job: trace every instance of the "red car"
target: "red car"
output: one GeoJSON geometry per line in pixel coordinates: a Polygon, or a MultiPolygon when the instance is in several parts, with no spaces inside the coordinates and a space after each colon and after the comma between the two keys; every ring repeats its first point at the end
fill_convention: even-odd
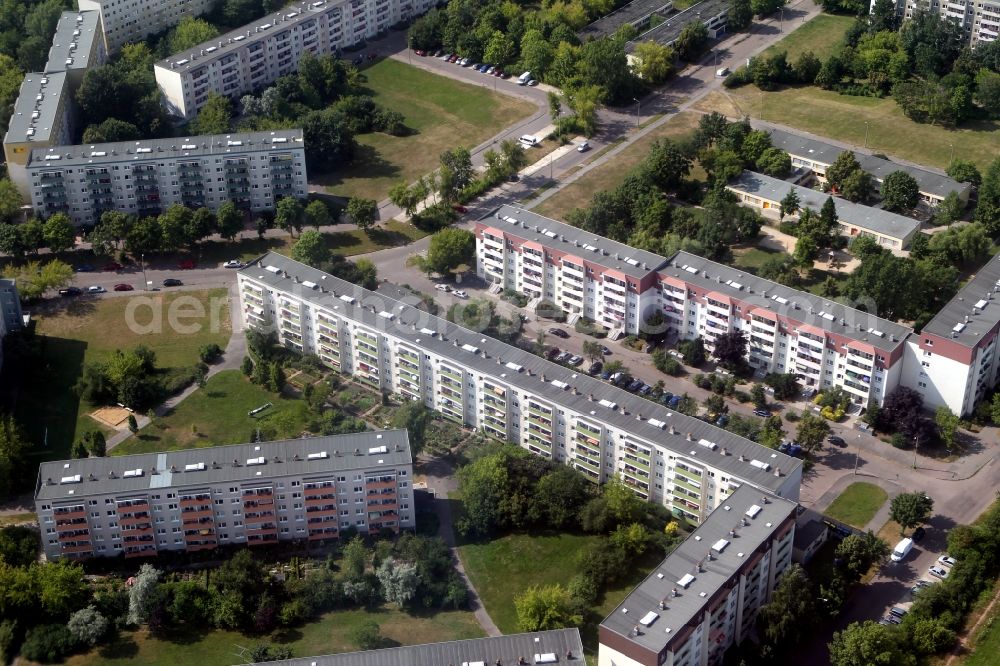
{"type": "Polygon", "coordinates": [[[131,291],[134,290],[133,286],[129,284],[125,283],[119,283],[114,286],[114,291],[119,292],[131,291]]]}
{"type": "Polygon", "coordinates": [[[468,209],[464,206],[458,203],[452,205],[453,210],[458,213],[463,214],[467,213],[468,209]]]}
{"type": "Polygon", "coordinates": [[[103,266],[103,271],[113,271],[117,272],[123,269],[123,267],[120,263],[116,262],[109,262],[103,266]]]}
{"type": "Polygon", "coordinates": [[[426,54],[426,52],[418,49],[419,50],[415,50],[414,53],[419,56],[425,56],[426,54]]]}
{"type": "Polygon", "coordinates": [[[191,259],[184,259],[177,264],[180,269],[194,269],[196,265],[195,260],[191,259]]]}

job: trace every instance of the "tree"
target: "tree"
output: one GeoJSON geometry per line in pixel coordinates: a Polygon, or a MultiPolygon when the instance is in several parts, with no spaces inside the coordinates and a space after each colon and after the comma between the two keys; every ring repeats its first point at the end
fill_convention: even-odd
{"type": "Polygon", "coordinates": [[[705,362],[706,356],[703,342],[700,337],[692,340],[685,340],[678,343],[677,347],[678,351],[682,354],[685,364],[697,367],[701,365],[705,362]]]}
{"type": "Polygon", "coordinates": [[[958,182],[965,182],[970,183],[977,188],[981,182],[981,176],[975,164],[971,161],[959,158],[956,158],[951,161],[946,170],[947,175],[958,182]]]}
{"type": "Polygon", "coordinates": [[[0,416],[0,497],[4,497],[14,494],[23,484],[26,472],[28,445],[22,430],[11,415],[0,416]]]}
{"type": "Polygon", "coordinates": [[[544,586],[532,586],[514,597],[514,603],[517,613],[519,630],[527,632],[541,631],[576,626],[582,622],[582,616],[575,611],[573,600],[567,589],[558,583],[544,586]]]}
{"type": "Polygon", "coordinates": [[[491,534],[502,522],[501,505],[508,492],[508,476],[506,468],[498,456],[487,456],[475,461],[459,470],[459,480],[463,498],[465,514],[458,524],[459,531],[467,536],[485,536],[491,534]]]}
{"type": "Polygon", "coordinates": [[[830,184],[839,189],[844,180],[851,174],[862,169],[853,151],[844,151],[835,158],[834,163],[829,166],[826,171],[826,178],[830,184]]]}
{"type": "Polygon", "coordinates": [[[275,224],[280,228],[287,231],[294,236],[296,232],[300,232],[305,221],[304,209],[302,203],[297,199],[293,197],[283,197],[277,203],[275,211],[275,224]]]}
{"type": "Polygon", "coordinates": [[[227,201],[219,206],[216,217],[218,232],[222,237],[232,241],[243,228],[243,217],[233,201],[227,201]]]}
{"type": "Polygon", "coordinates": [[[830,427],[826,420],[821,417],[806,413],[804,414],[799,422],[796,434],[796,441],[807,451],[812,451],[820,447],[823,441],[830,432],[830,427]]]}
{"type": "Polygon", "coordinates": [[[815,81],[823,65],[811,50],[800,54],[795,61],[792,66],[794,77],[801,83],[808,85],[812,85],[815,81]]]}
{"type": "Polygon", "coordinates": [[[757,168],[763,173],[770,176],[780,178],[785,178],[791,171],[791,159],[788,153],[778,148],[773,147],[765,150],[757,161],[757,168]]]}
{"type": "Polygon", "coordinates": [[[787,0],[751,0],[751,6],[754,14],[759,17],[763,17],[772,14],[785,5],[787,0]]]}
{"type": "Polygon", "coordinates": [[[350,162],[354,155],[357,146],[351,130],[349,120],[342,111],[334,108],[328,108],[318,111],[313,111],[307,114],[301,119],[308,171],[316,172],[329,172],[341,167],[350,162]]]}
{"type": "Polygon", "coordinates": [[[152,608],[152,603],[155,597],[155,593],[162,573],[149,564],[143,564],[134,578],[132,584],[129,588],[129,605],[127,617],[127,622],[132,625],[138,625],[145,622],[152,608]]]}
{"type": "Polygon", "coordinates": [[[369,552],[360,536],[355,536],[343,547],[343,569],[347,578],[351,580],[358,580],[362,578],[365,572],[369,556],[369,552]]]}
{"type": "Polygon", "coordinates": [[[102,143],[137,140],[142,138],[139,129],[132,123],[114,118],[108,118],[99,124],[87,126],[83,134],[82,139],[85,144],[102,143]]]}
{"type": "Polygon", "coordinates": [[[770,373],[764,377],[764,383],[774,389],[774,394],[777,399],[782,400],[786,400],[794,398],[799,395],[800,388],[797,377],[794,373],[770,373]]]}
{"type": "Polygon", "coordinates": [[[843,197],[852,202],[865,202],[870,198],[874,190],[874,186],[872,178],[869,174],[860,169],[848,175],[840,184],[840,191],[843,197]]]}
{"type": "Polygon", "coordinates": [[[435,233],[431,238],[427,253],[426,262],[428,270],[444,275],[462,265],[468,265],[473,259],[475,252],[475,236],[467,230],[456,228],[446,228],[435,233]]]}
{"type": "Polygon", "coordinates": [[[424,448],[426,429],[433,419],[433,413],[420,401],[410,401],[405,404],[394,413],[391,422],[392,428],[406,428],[412,454],[415,458],[424,448]]]}
{"type": "Polygon", "coordinates": [[[351,639],[360,650],[374,650],[379,649],[385,646],[386,639],[381,634],[380,627],[376,622],[368,620],[364,622],[352,631],[351,639]]]}
{"type": "Polygon", "coordinates": [[[93,647],[106,633],[109,625],[108,621],[94,606],[91,605],[72,614],[67,624],[69,631],[78,642],[93,647]]]}
{"type": "Polygon", "coordinates": [[[753,11],[750,0],[730,0],[729,5],[727,29],[737,32],[741,31],[751,26],[753,18],[753,11]]]}
{"type": "Polygon", "coordinates": [[[61,289],[71,283],[74,273],[73,268],[61,260],[53,260],[43,264],[36,261],[26,263],[19,266],[9,265],[3,269],[2,276],[16,280],[20,297],[24,300],[29,301],[42,297],[47,291],[61,289]]]}
{"type": "MultiPolygon", "coordinates": [[[[674,45],[676,51],[679,58],[687,62],[694,62],[703,52],[708,43],[709,37],[707,28],[700,19],[695,19],[684,27],[680,33],[674,45]]],[[[752,5],[754,0],[750,0],[752,5]]]]}
{"type": "Polygon", "coordinates": [[[901,526],[901,533],[905,534],[905,530],[916,526],[926,521],[930,516],[933,509],[933,500],[923,492],[901,493],[892,499],[890,505],[890,518],[901,526]]]}
{"type": "Polygon", "coordinates": [[[653,41],[643,41],[635,45],[633,56],[637,60],[636,72],[640,78],[652,85],[658,85],[667,80],[674,72],[674,64],[675,54],[672,48],[653,41]]]}
{"type": "Polygon", "coordinates": [[[75,243],[76,234],[76,230],[69,218],[65,213],[56,213],[49,218],[43,225],[43,236],[47,247],[53,252],[57,253],[72,248],[75,243]]]}
{"type": "Polygon", "coordinates": [[[304,210],[304,225],[313,227],[318,231],[321,227],[333,224],[333,219],[327,206],[324,202],[318,199],[314,199],[307,204],[304,210]]]}
{"type": "Polygon", "coordinates": [[[978,189],[978,202],[976,210],[976,220],[982,222],[991,236],[996,237],[1000,234],[1000,157],[998,157],[989,166],[978,189]]]}
{"type": "Polygon", "coordinates": [[[128,423],[128,429],[133,435],[137,433],[138,429],[138,425],[134,414],[129,414],[128,423]]]}
{"type": "Polygon", "coordinates": [[[461,190],[471,183],[474,178],[475,174],[474,168],[472,164],[471,155],[468,149],[463,147],[457,147],[446,151],[440,155],[440,162],[443,168],[447,168],[450,172],[453,186],[457,190],[461,190]]]}
{"type": "Polygon", "coordinates": [[[167,38],[170,53],[176,53],[187,50],[204,42],[214,39],[219,33],[218,29],[203,19],[188,16],[184,16],[174,28],[169,31],[167,38]]]}
{"type": "Polygon", "coordinates": [[[791,654],[795,648],[820,620],[814,592],[805,572],[799,565],[795,564],[783,573],[769,602],[761,608],[760,613],[764,635],[768,644],[777,648],[779,653],[791,654]]]}
{"type": "Polygon", "coordinates": [[[292,258],[313,267],[318,267],[327,262],[330,256],[330,252],[321,233],[313,230],[309,230],[302,233],[292,248],[291,253],[292,258]]]}
{"type": "Polygon", "coordinates": [[[843,631],[834,633],[832,641],[829,645],[831,663],[835,666],[910,666],[916,663],[915,658],[901,641],[900,632],[894,631],[894,627],[870,621],[862,623],[852,623],[843,631]]]}
{"type": "Polygon", "coordinates": [[[484,59],[499,68],[504,69],[512,62],[515,56],[515,47],[509,37],[497,29],[492,35],[486,44],[484,52],[484,59]]]}
{"type": "Polygon", "coordinates": [[[405,607],[415,596],[420,580],[415,566],[408,562],[397,562],[394,558],[390,557],[385,559],[377,570],[376,575],[382,586],[383,593],[386,601],[397,604],[401,607],[405,607]]]}
{"type": "Polygon", "coordinates": [[[378,209],[377,202],[373,200],[356,197],[352,197],[349,201],[346,208],[347,214],[361,230],[366,232],[374,225],[378,218],[378,209]]]}
{"type": "Polygon", "coordinates": [[[790,188],[788,194],[780,201],[779,214],[779,219],[783,218],[787,215],[794,215],[799,211],[800,205],[800,199],[795,188],[790,188]]]}
{"type": "Polygon", "coordinates": [[[520,43],[520,62],[523,69],[530,72],[537,80],[546,80],[546,74],[554,60],[555,52],[554,45],[559,42],[550,43],[540,30],[533,28],[525,31],[520,43]]]}
{"type": "Polygon", "coordinates": [[[908,173],[900,169],[887,175],[882,183],[881,190],[883,208],[890,211],[903,212],[913,209],[919,201],[919,186],[916,180],[908,173]]]}
{"type": "Polygon", "coordinates": [[[690,172],[692,160],[681,148],[677,143],[668,138],[663,138],[654,140],[644,161],[644,168],[650,179],[663,191],[669,193],[675,192],[682,184],[684,179],[690,172]]]}
{"type": "Polygon", "coordinates": [[[888,556],[890,547],[870,530],[862,535],[852,534],[842,540],[835,550],[835,556],[842,561],[843,569],[851,582],[858,580],[874,565],[881,564],[888,556]]]}
{"type": "Polygon", "coordinates": [[[723,366],[732,369],[741,366],[744,362],[744,358],[746,351],[747,340],[742,330],[734,330],[722,334],[716,337],[714,349],[712,353],[713,357],[723,366]]]}
{"type": "Polygon", "coordinates": [[[21,656],[32,661],[47,663],[59,662],[64,657],[72,652],[75,640],[73,635],[65,625],[57,624],[53,625],[36,625],[26,632],[24,641],[21,647],[21,656]]]}

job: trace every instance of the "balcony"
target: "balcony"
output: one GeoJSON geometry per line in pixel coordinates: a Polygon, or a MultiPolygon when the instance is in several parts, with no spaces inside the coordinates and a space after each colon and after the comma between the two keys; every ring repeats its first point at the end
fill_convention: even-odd
{"type": "Polygon", "coordinates": [[[367,491],[387,490],[390,489],[395,490],[397,486],[395,479],[390,480],[380,481],[366,481],[365,487],[367,491]]]}
{"type": "Polygon", "coordinates": [[[252,514],[244,514],[244,521],[248,528],[251,524],[256,525],[266,524],[275,520],[275,515],[273,511],[268,512],[263,512],[252,514]]]}
{"type": "Polygon", "coordinates": [[[337,517],[338,513],[338,509],[335,504],[331,505],[327,504],[326,506],[321,505],[317,507],[311,507],[307,506],[305,517],[310,521],[315,518],[337,517]]]}
{"type": "Polygon", "coordinates": [[[58,523],[60,521],[67,521],[81,519],[86,519],[87,513],[84,507],[79,507],[81,508],[65,511],[67,510],[54,510],[54,517],[58,523]]]}
{"type": "Polygon", "coordinates": [[[181,514],[182,521],[186,524],[193,522],[198,522],[203,519],[207,519],[211,520],[213,517],[213,511],[211,507],[206,508],[182,511],[181,514]]]}

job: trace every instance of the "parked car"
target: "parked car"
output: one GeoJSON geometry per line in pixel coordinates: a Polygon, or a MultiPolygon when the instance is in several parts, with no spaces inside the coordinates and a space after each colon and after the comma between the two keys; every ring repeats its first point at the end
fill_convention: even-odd
{"type": "Polygon", "coordinates": [[[638,390],[639,394],[643,395],[647,395],[651,393],[652,387],[647,384],[643,383],[638,390]]]}
{"type": "Polygon", "coordinates": [[[59,290],[59,295],[66,297],[78,296],[82,293],[81,289],[77,287],[71,286],[59,290]]]}
{"type": "Polygon", "coordinates": [[[926,533],[925,529],[922,527],[917,527],[914,531],[911,537],[915,542],[921,541],[924,537],[926,533]]]}
{"type": "Polygon", "coordinates": [[[937,562],[948,567],[954,566],[958,561],[947,555],[943,555],[938,558],[937,562]]]}
{"type": "Polygon", "coordinates": [[[728,424],[729,420],[729,416],[725,414],[721,414],[715,421],[715,425],[719,427],[724,427],[728,424]]]}
{"type": "Polygon", "coordinates": [[[846,441],[842,437],[836,436],[831,436],[827,439],[830,443],[841,448],[846,448],[847,446],[846,441]]]}
{"type": "Polygon", "coordinates": [[[609,380],[616,385],[626,377],[625,373],[619,371],[614,373],[609,376],[609,380]]]}
{"type": "Polygon", "coordinates": [[[587,371],[589,375],[594,376],[601,372],[604,364],[600,361],[594,361],[589,367],[587,371]]]}
{"type": "Polygon", "coordinates": [[[673,357],[674,358],[679,360],[683,360],[683,354],[676,350],[668,350],[668,355],[673,357]]]}
{"type": "Polygon", "coordinates": [[[193,269],[196,267],[196,263],[194,259],[185,259],[178,262],[178,268],[185,270],[193,269]]]}
{"type": "Polygon", "coordinates": [[[626,390],[633,392],[637,391],[643,384],[640,380],[634,379],[627,385],[626,390]]]}
{"type": "Polygon", "coordinates": [[[943,567],[935,565],[928,568],[928,572],[929,574],[938,578],[944,579],[948,577],[949,571],[943,567]]]}
{"type": "Polygon", "coordinates": [[[439,291],[446,292],[446,293],[451,291],[451,289],[449,285],[439,283],[434,285],[434,288],[439,291]]]}
{"type": "Polygon", "coordinates": [[[557,347],[551,347],[546,354],[546,357],[551,360],[558,356],[562,351],[557,347]]]}
{"type": "Polygon", "coordinates": [[[87,288],[87,292],[92,294],[105,293],[106,289],[102,286],[98,285],[92,285],[87,288]]]}
{"type": "Polygon", "coordinates": [[[162,285],[165,287],[181,286],[183,284],[180,279],[172,278],[168,278],[163,280],[162,285]]]}
{"type": "Polygon", "coordinates": [[[590,149],[589,143],[586,139],[578,144],[576,148],[578,152],[585,152],[590,149]]]}
{"type": "Polygon", "coordinates": [[[674,397],[672,393],[668,391],[664,391],[660,396],[660,400],[664,405],[668,404],[673,397],[674,397]]]}
{"type": "Polygon", "coordinates": [[[124,268],[120,263],[116,262],[109,262],[104,265],[102,270],[110,272],[113,271],[120,271],[124,268]]]}
{"type": "Polygon", "coordinates": [[[756,416],[764,418],[767,418],[771,416],[771,412],[765,409],[755,409],[753,413],[756,416]]]}
{"type": "Polygon", "coordinates": [[[675,395],[669,400],[668,407],[676,409],[679,405],[683,396],[675,395]]]}
{"type": "Polygon", "coordinates": [[[537,80],[532,79],[528,81],[526,85],[530,87],[538,86],[536,85],[538,84],[537,80]]]}
{"type": "Polygon", "coordinates": [[[464,299],[468,297],[468,293],[463,290],[453,290],[452,293],[455,296],[459,298],[464,299]]]}
{"type": "Polygon", "coordinates": [[[456,212],[460,214],[466,214],[468,211],[467,207],[460,204],[454,203],[456,204],[452,204],[452,209],[456,212]]]}
{"type": "Polygon", "coordinates": [[[601,345],[601,350],[603,355],[605,356],[610,355],[612,354],[611,350],[607,347],[603,345],[601,345]]]}
{"type": "Polygon", "coordinates": [[[421,56],[421,57],[426,55],[426,52],[422,50],[418,49],[414,50],[414,52],[416,55],[421,56]]]}
{"type": "Polygon", "coordinates": [[[572,355],[568,361],[569,364],[573,366],[578,366],[583,362],[583,358],[578,355],[572,355]]]}
{"type": "Polygon", "coordinates": [[[608,371],[602,371],[599,376],[602,380],[606,381],[610,381],[611,373],[608,371]]]}
{"type": "Polygon", "coordinates": [[[565,363],[568,359],[572,357],[571,353],[567,351],[563,351],[558,354],[554,360],[559,363],[565,363]]]}
{"type": "Polygon", "coordinates": [[[557,337],[565,339],[569,338],[571,336],[567,332],[561,329],[553,327],[547,330],[548,333],[557,337]]]}
{"type": "Polygon", "coordinates": [[[908,613],[907,609],[898,606],[890,607],[889,614],[901,619],[908,613]]]}
{"type": "Polygon", "coordinates": [[[133,286],[129,284],[125,283],[119,283],[114,286],[114,291],[119,292],[131,291],[134,290],[133,286]]]}
{"type": "Polygon", "coordinates": [[[242,262],[236,259],[227,261],[223,265],[224,268],[228,268],[239,269],[244,267],[246,265],[242,262]]]}
{"type": "Polygon", "coordinates": [[[94,272],[94,267],[90,264],[79,264],[75,269],[76,272],[94,272]]]}
{"type": "Polygon", "coordinates": [[[901,619],[891,614],[887,614],[880,622],[880,623],[884,622],[889,624],[896,625],[901,624],[901,619]]]}

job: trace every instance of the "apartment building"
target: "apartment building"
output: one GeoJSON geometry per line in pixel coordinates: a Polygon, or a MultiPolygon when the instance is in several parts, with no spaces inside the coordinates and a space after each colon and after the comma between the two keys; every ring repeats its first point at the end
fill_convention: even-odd
{"type": "Polygon", "coordinates": [[[578,33],[581,41],[609,37],[625,25],[633,27],[640,33],[645,32],[653,22],[654,18],[658,21],[674,12],[672,0],[633,0],[587,25],[578,33]]]}
{"type": "Polygon", "coordinates": [[[274,14],[248,24],[231,32],[160,61],[154,67],[156,79],[170,112],[186,119],[195,116],[207,100],[211,91],[235,100],[245,94],[263,89],[279,78],[297,70],[299,60],[307,52],[319,55],[338,53],[341,48],[357,45],[387,30],[389,26],[422,13],[434,6],[434,0],[316,0],[287,6],[274,14]]]}
{"type": "Polygon", "coordinates": [[[225,201],[233,201],[242,211],[255,212],[273,210],[278,199],[285,196],[304,198],[307,194],[307,179],[302,131],[293,129],[225,135],[214,135],[76,146],[62,146],[32,150],[26,169],[32,204],[37,215],[46,217],[57,212],[66,212],[76,224],[95,224],[104,210],[116,210],[139,216],[158,215],[174,203],[194,208],[205,207],[215,210],[225,201]]]}
{"type": "Polygon", "coordinates": [[[492,666],[526,666],[530,664],[566,664],[582,666],[586,663],[578,628],[568,628],[519,634],[381,649],[321,656],[304,657],[274,662],[275,666],[492,666]]]}
{"type": "Polygon", "coordinates": [[[629,595],[599,626],[598,666],[702,666],[720,664],[727,649],[744,641],[752,631],[760,607],[767,603],[781,574],[791,565],[795,524],[796,503],[741,487],[720,506],[629,595]]]}
{"type": "Polygon", "coordinates": [[[735,488],[745,484],[797,500],[801,474],[800,461],[585,375],[474,331],[437,318],[419,308],[420,299],[383,284],[375,293],[270,252],[238,272],[238,283],[245,326],[261,330],[275,330],[284,346],[317,356],[329,367],[375,389],[421,402],[457,425],[474,428],[495,439],[513,442],[536,454],[571,466],[598,484],[618,475],[641,497],[668,507],[677,515],[697,524],[735,488]]]}
{"type": "Polygon", "coordinates": [[[626,51],[630,58],[637,44],[650,41],[666,46],[674,45],[684,28],[690,23],[699,22],[704,24],[711,39],[716,39],[725,34],[728,20],[729,3],[725,0],[702,0],[683,9],[663,15],[658,23],[639,34],[626,44],[626,51]]]}
{"type": "Polygon", "coordinates": [[[107,58],[107,51],[104,41],[100,13],[95,11],[62,12],[57,23],[45,68],[46,73],[67,72],[70,90],[75,93],[81,83],[87,69],[103,64],[107,58]]]}
{"type": "Polygon", "coordinates": [[[120,50],[126,43],[143,41],[148,36],[163,32],[177,24],[184,16],[198,16],[211,10],[215,0],[79,0],[78,4],[80,11],[93,11],[100,14],[106,51],[113,54],[120,50]]]}
{"type": "MultiPolygon", "coordinates": [[[[851,202],[841,198],[835,198],[838,234],[851,239],[861,236],[871,237],[881,246],[900,256],[908,247],[913,237],[919,230],[920,224],[917,220],[885,210],[851,202]]],[[[784,180],[745,170],[741,175],[727,184],[726,189],[734,193],[743,205],[762,211],[768,211],[777,218],[781,201],[793,190],[799,198],[800,210],[809,209],[818,214],[830,195],[811,188],[800,186],[784,180]]]]}
{"type": "Polygon", "coordinates": [[[2,368],[3,360],[3,340],[9,332],[20,330],[24,324],[19,295],[15,280],[10,278],[0,278],[0,368],[2,368]]]}
{"type": "Polygon", "coordinates": [[[411,452],[406,430],[383,431],[112,457],[79,459],[41,463],[35,491],[35,502],[45,555],[51,559],[69,558],[154,556],[161,551],[199,551],[229,544],[261,545],[290,540],[315,541],[338,538],[341,529],[354,528],[361,532],[415,528],[411,452]]]}
{"type": "MultiPolygon", "coordinates": [[[[896,0],[896,14],[905,20],[911,19],[917,11],[930,12],[960,25],[970,42],[970,46],[974,48],[978,43],[994,41],[1000,33],[1000,2],[994,0],[906,0],[896,0]]],[[[870,11],[874,10],[875,0],[871,0],[870,11]]]]}
{"type": "Polygon", "coordinates": [[[928,408],[946,406],[956,415],[965,416],[970,414],[985,394],[996,386],[1000,375],[1000,358],[997,341],[1000,323],[1000,254],[990,259],[923,329],[908,339],[902,383],[921,393],[928,408]]]}
{"type": "Polygon", "coordinates": [[[28,73],[23,79],[4,140],[4,152],[8,175],[26,202],[30,200],[31,194],[27,166],[32,151],[39,148],[64,145],[71,142],[72,130],[72,97],[66,72],[28,73]]]}
{"type": "Polygon", "coordinates": [[[641,251],[512,206],[503,206],[476,223],[478,276],[535,298],[540,293],[573,316],[581,315],[615,331],[637,333],[654,312],[664,315],[667,336],[682,339],[701,338],[710,351],[718,335],[741,329],[748,339],[747,361],[760,372],[793,372],[807,385],[819,389],[841,385],[861,406],[872,400],[879,402],[899,384],[905,340],[912,330],[908,328],[837,302],[799,291],[683,251],[669,259],[641,251]],[[622,329],[618,318],[623,312],[627,325],[622,329]],[[538,275],[544,277],[538,292],[538,275]]]}
{"type": "MultiPolygon", "coordinates": [[[[918,184],[920,199],[929,206],[935,206],[942,202],[951,192],[955,192],[964,203],[968,200],[972,187],[969,183],[960,183],[943,174],[918,166],[898,163],[854,149],[855,157],[863,170],[872,175],[875,184],[878,189],[886,177],[893,172],[902,171],[913,177],[918,184]]],[[[827,169],[846,148],[771,127],[766,124],[759,127],[770,133],[772,145],[790,154],[793,167],[809,169],[824,183],[827,169]]]]}

